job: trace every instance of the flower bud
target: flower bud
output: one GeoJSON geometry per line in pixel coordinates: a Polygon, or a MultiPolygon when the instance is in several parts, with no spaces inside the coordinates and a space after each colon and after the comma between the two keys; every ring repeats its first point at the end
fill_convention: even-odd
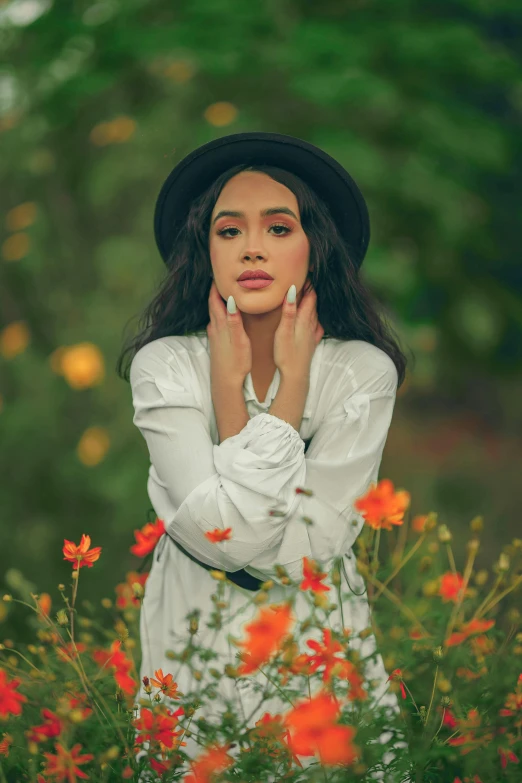
{"type": "Polygon", "coordinates": [[[441,705],[443,708],[447,708],[451,707],[452,703],[451,697],[447,696],[442,696],[440,701],[441,705]]]}
{"type": "Polygon", "coordinates": [[[263,590],[260,590],[258,594],[254,596],[253,601],[256,604],[261,604],[266,603],[266,602],[269,598],[269,596],[267,592],[263,590]]]}
{"type": "Polygon", "coordinates": [[[133,582],[131,586],[134,598],[140,600],[143,598],[144,594],[144,589],[143,585],[138,582],[133,582]]]}
{"type": "Polygon", "coordinates": [[[65,590],[65,585],[61,583],[59,584],[58,585],[58,590],[61,591],[65,590]]]}
{"type": "Polygon", "coordinates": [[[104,608],[108,609],[112,607],[112,603],[111,599],[107,598],[102,598],[100,602],[103,608],[104,608]]]}
{"type": "Polygon", "coordinates": [[[274,587],[274,581],[272,580],[268,580],[264,582],[263,582],[261,586],[261,589],[268,591],[274,587]]]}
{"type": "Polygon", "coordinates": [[[510,567],[510,559],[506,553],[502,552],[499,557],[497,564],[497,568],[499,572],[507,572],[510,567]]]}
{"type": "Polygon", "coordinates": [[[192,636],[193,635],[198,632],[199,626],[199,619],[194,617],[192,617],[189,624],[189,632],[192,636]]]}
{"type": "Polygon", "coordinates": [[[442,647],[443,646],[439,646],[433,649],[433,658],[435,662],[439,663],[444,657],[445,653],[442,647]]]}
{"type": "Polygon", "coordinates": [[[221,570],[210,570],[210,575],[216,580],[221,581],[225,581],[227,577],[225,572],[221,570]]]}
{"type": "Polygon", "coordinates": [[[471,520],[470,525],[470,530],[475,533],[481,532],[483,529],[483,518],[482,516],[478,516],[471,520]]]}
{"type": "Polygon", "coordinates": [[[65,609],[61,609],[57,611],[56,617],[57,623],[61,626],[65,626],[69,623],[69,619],[67,613],[65,609]]]}
{"type": "Polygon", "coordinates": [[[475,583],[479,586],[481,586],[485,585],[488,580],[489,576],[488,571],[484,569],[481,569],[475,574],[474,579],[475,583]]]}
{"type": "Polygon", "coordinates": [[[424,524],[424,532],[429,532],[433,530],[437,526],[438,522],[438,514],[435,512],[430,512],[427,516],[426,520],[424,524]]]}
{"type": "Polygon", "coordinates": [[[470,554],[475,553],[477,552],[480,546],[480,543],[478,539],[474,538],[470,539],[467,543],[467,548],[470,554]]]}
{"type": "Polygon", "coordinates": [[[74,580],[78,579],[79,575],[79,570],[74,568],[71,574],[72,579],[74,580]]]}
{"type": "Polygon", "coordinates": [[[3,601],[7,602],[11,602],[13,600],[11,595],[7,594],[6,593],[3,597],[3,601]]]}
{"type": "Polygon", "coordinates": [[[452,535],[446,524],[441,524],[438,529],[438,538],[441,543],[449,543],[452,539],[452,535]]]}

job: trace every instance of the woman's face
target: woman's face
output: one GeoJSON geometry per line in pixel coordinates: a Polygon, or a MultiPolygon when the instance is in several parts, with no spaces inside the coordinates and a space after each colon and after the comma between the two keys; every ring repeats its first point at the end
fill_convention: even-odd
{"type": "Polygon", "coordinates": [[[287,187],[261,172],[245,172],[236,175],[225,184],[212,211],[209,238],[209,250],[215,283],[220,294],[226,301],[232,293],[239,309],[243,312],[253,314],[264,313],[281,307],[285,296],[291,285],[296,284],[298,305],[301,299],[309,268],[309,240],[301,225],[297,198],[287,187]],[[237,281],[241,274],[248,270],[264,270],[275,279],[266,288],[250,289],[241,286],[237,281]],[[286,208],[294,214],[280,213],[263,216],[261,211],[273,208],[286,208]],[[241,212],[243,216],[218,215],[223,211],[241,212]]]}

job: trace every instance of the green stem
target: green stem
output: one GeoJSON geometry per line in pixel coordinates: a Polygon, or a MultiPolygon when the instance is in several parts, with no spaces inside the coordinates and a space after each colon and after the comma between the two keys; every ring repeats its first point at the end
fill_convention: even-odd
{"type": "Polygon", "coordinates": [[[425,725],[427,726],[430,714],[431,709],[433,702],[436,685],[439,668],[437,664],[436,668],[433,686],[432,691],[431,698],[426,717],[426,720],[425,725]]]}

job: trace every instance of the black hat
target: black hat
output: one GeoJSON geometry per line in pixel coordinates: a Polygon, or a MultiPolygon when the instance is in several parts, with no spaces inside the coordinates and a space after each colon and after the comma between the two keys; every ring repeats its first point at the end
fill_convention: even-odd
{"type": "Polygon", "coordinates": [[[163,260],[167,263],[175,237],[186,218],[192,201],[208,188],[217,177],[230,168],[240,164],[264,164],[276,166],[291,172],[303,179],[327,205],[358,267],[362,264],[368,246],[370,235],[369,217],[365,200],[353,179],[337,161],[319,148],[305,141],[292,136],[265,132],[248,132],[229,135],[215,139],[195,149],[178,163],[168,176],[161,189],[156,204],[154,218],[154,229],[156,241],[163,260]]]}

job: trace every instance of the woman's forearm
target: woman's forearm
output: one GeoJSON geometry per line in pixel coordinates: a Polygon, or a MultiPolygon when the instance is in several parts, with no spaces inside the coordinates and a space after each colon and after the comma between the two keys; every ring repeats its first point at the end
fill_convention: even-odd
{"type": "Polygon", "coordinates": [[[211,388],[213,405],[215,414],[220,444],[226,439],[237,434],[245,427],[249,420],[249,416],[244,398],[242,385],[212,384],[211,388]]]}
{"type": "Polygon", "coordinates": [[[269,409],[269,413],[282,419],[290,424],[299,432],[305,405],[309,389],[309,376],[295,379],[282,376],[277,393],[269,409]]]}
{"type": "MultiPolygon", "coordinates": [[[[243,393],[243,387],[236,384],[212,384],[212,399],[220,442],[239,433],[246,425],[250,418],[246,406],[243,393]]],[[[275,397],[267,412],[289,423],[299,432],[305,405],[309,389],[309,377],[296,379],[281,376],[279,387],[275,397]]]]}

